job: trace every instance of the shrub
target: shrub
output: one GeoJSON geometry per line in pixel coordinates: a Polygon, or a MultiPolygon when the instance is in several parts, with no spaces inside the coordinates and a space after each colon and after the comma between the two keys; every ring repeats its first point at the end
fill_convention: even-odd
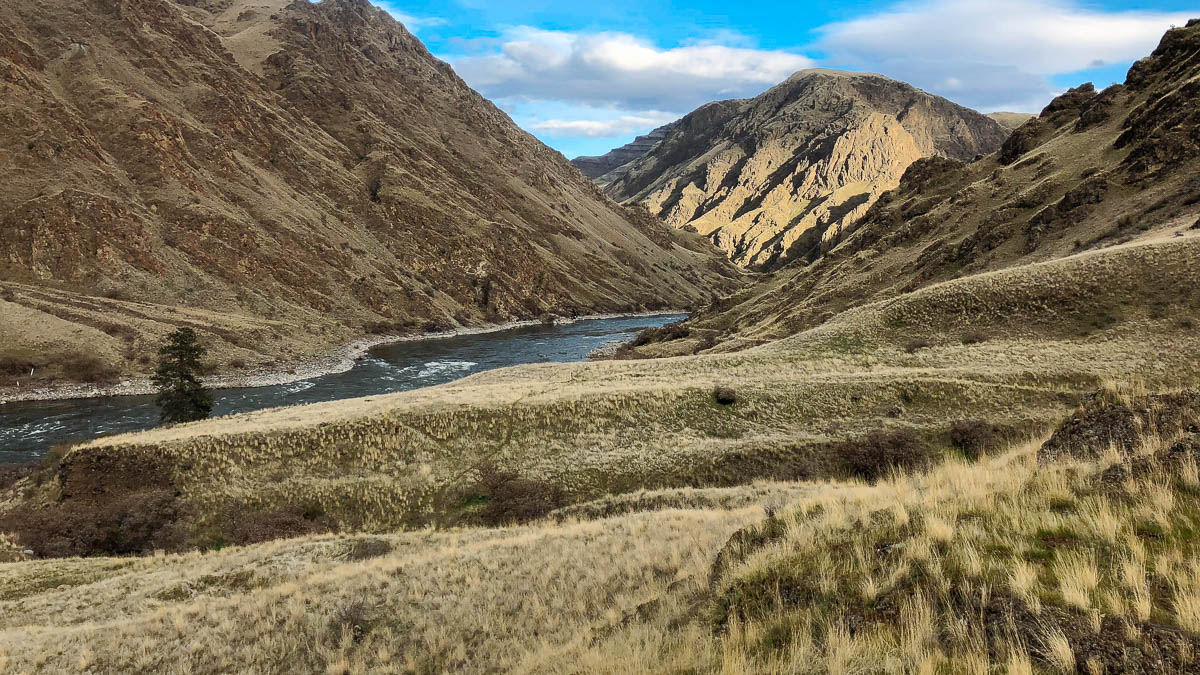
{"type": "Polygon", "coordinates": [[[963,452],[964,456],[973,461],[998,448],[1011,436],[1008,429],[990,423],[985,420],[960,420],[951,424],[950,437],[952,445],[963,452]]]}
{"type": "Polygon", "coordinates": [[[714,388],[713,395],[716,402],[721,405],[726,406],[732,405],[736,403],[738,399],[735,390],[731,388],[722,386],[718,386],[714,388]]]}
{"type": "Polygon", "coordinates": [[[36,368],[38,364],[27,358],[11,356],[0,356],[0,375],[4,376],[17,377],[28,376],[32,370],[36,368]]]}
{"type": "Polygon", "coordinates": [[[653,327],[645,329],[638,334],[632,342],[632,346],[637,347],[656,342],[666,342],[685,338],[690,336],[690,329],[681,322],[676,322],[660,327],[653,327]]]}
{"type": "Polygon", "coordinates": [[[471,492],[486,503],[480,514],[481,521],[490,526],[498,526],[529,522],[540,518],[565,505],[566,499],[565,493],[560,486],[545,481],[523,478],[515,472],[501,470],[493,463],[485,463],[478,468],[479,479],[471,492]]]}
{"type": "Polygon", "coordinates": [[[21,545],[34,551],[40,557],[71,557],[76,556],[145,554],[157,550],[178,550],[187,542],[182,529],[178,524],[180,514],[174,492],[168,489],[154,488],[103,501],[74,500],[40,507],[25,502],[0,517],[0,530],[13,534],[21,545]]]}
{"type": "Polygon", "coordinates": [[[988,335],[980,331],[973,331],[966,334],[962,337],[962,344],[967,345],[972,345],[984,343],[989,339],[988,335]]]}
{"type": "Polygon", "coordinates": [[[373,608],[364,596],[356,599],[347,601],[335,609],[331,619],[330,630],[332,639],[335,644],[341,643],[345,635],[349,634],[354,643],[359,643],[371,629],[371,616],[373,608]]]}
{"type": "Polygon", "coordinates": [[[910,341],[906,344],[905,349],[909,354],[913,354],[919,351],[932,348],[932,343],[926,339],[915,339],[910,341]]]}
{"type": "Polygon", "coordinates": [[[0,299],[9,302],[16,302],[16,297],[15,292],[11,289],[7,288],[2,288],[0,291],[0,299]]]}
{"type": "Polygon", "coordinates": [[[933,451],[912,432],[907,430],[887,432],[876,432],[865,437],[842,442],[836,446],[835,450],[847,472],[851,475],[873,482],[884,477],[892,470],[919,470],[927,467],[933,459],[933,451]]]}
{"type": "Polygon", "coordinates": [[[1193,330],[1196,324],[1194,319],[1190,317],[1185,317],[1179,321],[1179,327],[1184,330],[1193,330]]]}
{"type": "Polygon", "coordinates": [[[64,376],[75,381],[90,383],[102,383],[114,381],[118,374],[116,370],[97,357],[79,352],[70,352],[59,357],[58,364],[64,376]]]}
{"type": "Polygon", "coordinates": [[[336,527],[320,507],[308,507],[293,505],[270,511],[260,512],[245,515],[248,509],[244,507],[231,509],[226,517],[225,538],[239,545],[246,545],[287,538],[294,538],[334,531],[336,527]]]}

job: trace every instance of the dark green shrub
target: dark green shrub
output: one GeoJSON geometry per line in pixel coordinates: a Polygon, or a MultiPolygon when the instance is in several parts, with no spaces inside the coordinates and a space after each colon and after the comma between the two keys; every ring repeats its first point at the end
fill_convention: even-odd
{"type": "Polygon", "coordinates": [[[657,342],[667,342],[685,338],[690,336],[690,329],[682,322],[677,322],[658,327],[653,327],[645,329],[638,334],[631,343],[635,347],[657,342]]]}

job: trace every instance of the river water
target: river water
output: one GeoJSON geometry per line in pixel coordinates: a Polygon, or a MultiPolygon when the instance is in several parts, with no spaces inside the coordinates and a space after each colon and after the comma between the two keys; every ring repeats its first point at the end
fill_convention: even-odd
{"type": "MultiPolygon", "coordinates": [[[[266,409],[404,391],[449,382],[477,372],[529,363],[582,361],[594,349],[615,340],[629,340],[642,329],[681,320],[682,315],[587,320],[546,326],[532,326],[488,333],[403,342],[374,348],[349,371],[276,386],[219,390],[214,392],[214,417],[266,409]]],[[[158,425],[158,411],[153,396],[123,396],[61,401],[14,402],[0,406],[0,463],[26,462],[38,458],[54,445],[89,440],[102,436],[152,428],[158,425]]]]}

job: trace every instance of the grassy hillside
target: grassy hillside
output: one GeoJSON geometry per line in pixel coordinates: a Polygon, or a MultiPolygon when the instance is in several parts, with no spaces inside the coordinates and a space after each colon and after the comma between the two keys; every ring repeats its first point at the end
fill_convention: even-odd
{"type": "Polygon", "coordinates": [[[11,670],[217,673],[231,669],[300,672],[808,672],[1191,672],[1200,657],[1200,571],[1196,567],[1196,494],[1200,490],[1197,394],[1145,398],[1110,388],[1050,437],[1018,443],[971,463],[958,457],[926,475],[898,475],[879,482],[757,486],[744,489],[768,508],[722,506],[717,491],[693,491],[670,509],[590,521],[544,522],[526,527],[304,538],[207,553],[23,562],[6,565],[0,592],[0,665],[11,670]]]}
{"type": "Polygon", "coordinates": [[[43,554],[222,544],[330,529],[370,531],[521,520],[584,501],[649,489],[734,486],[758,479],[787,480],[864,475],[845,443],[869,447],[878,432],[908,434],[903,451],[920,459],[952,453],[951,423],[968,420],[1013,433],[1045,428],[1104,380],[1142,378],[1154,387],[1185,386],[1198,378],[1200,341],[1193,322],[1199,299],[1179,290],[1200,285],[1196,266],[1200,237],[1126,246],[948,282],[855,309],[791,338],[737,353],[650,360],[535,365],[484,373],[449,385],[392,395],[268,411],[100,440],[72,451],[37,487],[16,486],[0,507],[47,521],[25,534],[26,544],[43,554]],[[133,540],[105,549],[105,517],[119,522],[127,511],[158,513],[133,540]],[[714,394],[715,387],[732,388],[735,401],[723,405],[714,394]]]}

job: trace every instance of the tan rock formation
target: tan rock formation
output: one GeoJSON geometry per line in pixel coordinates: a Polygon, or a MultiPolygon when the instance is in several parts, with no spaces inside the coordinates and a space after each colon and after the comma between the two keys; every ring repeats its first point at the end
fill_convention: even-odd
{"type": "Polygon", "coordinates": [[[642,203],[672,226],[698,229],[743,266],[770,267],[793,257],[813,257],[848,224],[862,216],[882,193],[895,188],[907,167],[924,156],[941,155],[967,160],[997,149],[1008,132],[995,122],[960,106],[881,76],[822,70],[801,71],[784,83],[754,99],[710,104],[680,121],[671,133],[644,157],[626,167],[625,174],[606,188],[618,200],[642,203]]]}

